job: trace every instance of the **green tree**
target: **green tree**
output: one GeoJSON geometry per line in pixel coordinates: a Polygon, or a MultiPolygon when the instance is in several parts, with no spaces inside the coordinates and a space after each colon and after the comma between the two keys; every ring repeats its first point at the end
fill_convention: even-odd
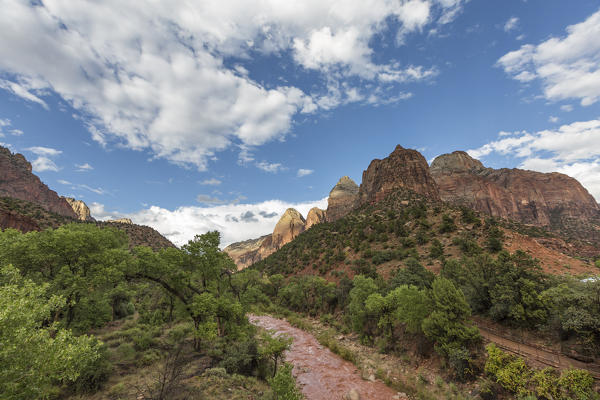
{"type": "Polygon", "coordinates": [[[263,358],[272,361],[273,369],[272,376],[276,377],[279,361],[283,360],[284,356],[283,353],[290,348],[293,339],[283,336],[274,337],[268,333],[264,333],[261,337],[261,345],[259,348],[259,355],[263,358]]]}
{"type": "Polygon", "coordinates": [[[11,266],[6,266],[1,269],[0,280],[0,352],[0,392],[3,399],[14,399],[49,398],[55,391],[54,383],[74,382],[85,368],[100,358],[100,343],[95,338],[88,336],[75,337],[70,331],[59,328],[50,322],[54,313],[65,305],[65,299],[55,295],[48,296],[48,285],[38,285],[27,279],[23,279],[17,269],[11,266]]]}
{"type": "Polygon", "coordinates": [[[350,291],[349,295],[350,301],[348,307],[353,330],[362,333],[364,330],[366,325],[368,314],[365,308],[365,302],[369,296],[379,289],[372,278],[367,278],[361,275],[354,276],[353,287],[350,291]]]}
{"type": "Polygon", "coordinates": [[[303,397],[297,386],[294,378],[292,374],[292,364],[285,363],[277,372],[274,377],[269,379],[268,381],[274,393],[277,400],[301,400],[303,397]]]}

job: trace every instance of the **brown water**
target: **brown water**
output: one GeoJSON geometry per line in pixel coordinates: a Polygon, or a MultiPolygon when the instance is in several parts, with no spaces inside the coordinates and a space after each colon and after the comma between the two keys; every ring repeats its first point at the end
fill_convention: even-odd
{"type": "Polygon", "coordinates": [[[292,346],[286,354],[286,361],[293,365],[293,373],[307,400],[337,400],[344,399],[346,394],[353,389],[360,393],[360,400],[380,400],[397,399],[397,393],[379,380],[373,382],[362,379],[360,373],[354,365],[338,356],[325,347],[319,344],[314,336],[300,329],[291,326],[287,321],[267,316],[258,316],[252,315],[248,317],[252,324],[273,331],[277,334],[285,334],[293,339],[292,346]]]}

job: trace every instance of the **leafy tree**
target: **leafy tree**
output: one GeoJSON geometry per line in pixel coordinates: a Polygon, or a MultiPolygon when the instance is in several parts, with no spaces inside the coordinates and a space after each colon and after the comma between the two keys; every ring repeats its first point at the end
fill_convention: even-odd
{"type": "Polygon", "coordinates": [[[0,276],[0,348],[0,392],[5,399],[49,398],[56,390],[52,384],[64,382],[75,382],[85,368],[100,358],[100,344],[95,338],[88,336],[75,337],[70,331],[58,328],[56,324],[51,323],[52,315],[65,306],[65,299],[55,295],[48,296],[49,285],[38,285],[27,279],[22,278],[18,270],[10,265],[2,268],[0,276]]]}
{"type": "Polygon", "coordinates": [[[277,336],[279,337],[272,336],[268,333],[264,333],[261,337],[262,342],[259,351],[259,355],[265,359],[271,360],[273,363],[273,371],[272,376],[275,377],[277,373],[278,365],[279,361],[283,359],[283,353],[290,348],[293,339],[283,336],[277,336]]]}
{"type": "Polygon", "coordinates": [[[431,288],[431,285],[435,278],[435,274],[422,266],[416,259],[411,257],[405,261],[406,267],[404,268],[399,268],[390,283],[392,288],[403,285],[412,285],[421,288],[431,288]]]}
{"type": "Polygon", "coordinates": [[[353,329],[357,332],[363,332],[364,328],[366,324],[368,315],[365,306],[365,302],[370,295],[377,292],[378,288],[373,279],[365,277],[361,275],[354,276],[353,287],[350,291],[349,295],[350,301],[348,308],[353,329]]]}
{"type": "Polygon", "coordinates": [[[480,338],[477,328],[471,325],[469,319],[471,313],[470,308],[464,297],[463,293],[458,289],[454,285],[450,280],[439,277],[433,283],[431,292],[433,303],[433,310],[429,316],[423,321],[422,326],[423,331],[426,336],[435,342],[436,351],[442,355],[448,357],[455,349],[468,348],[480,338]]]}
{"type": "Polygon", "coordinates": [[[303,397],[300,391],[296,385],[295,379],[292,375],[292,364],[285,363],[277,372],[274,377],[268,380],[277,400],[301,400],[303,397]]]}

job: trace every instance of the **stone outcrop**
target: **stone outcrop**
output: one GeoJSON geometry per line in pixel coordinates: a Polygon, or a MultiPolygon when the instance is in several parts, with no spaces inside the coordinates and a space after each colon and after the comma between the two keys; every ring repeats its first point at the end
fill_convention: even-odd
{"type": "Polygon", "coordinates": [[[292,208],[288,208],[284,213],[276,225],[273,232],[271,245],[275,251],[292,240],[306,229],[306,221],[298,211],[292,208]]]}
{"type": "Polygon", "coordinates": [[[39,205],[48,211],[70,218],[76,219],[77,215],[65,199],[59,197],[56,192],[49,189],[37,176],[32,173],[32,167],[22,154],[13,154],[6,148],[0,146],[0,197],[10,197],[30,202],[39,205]]]}
{"type": "Polygon", "coordinates": [[[265,240],[271,241],[271,235],[269,234],[256,239],[252,239],[231,244],[223,249],[232,258],[239,270],[243,269],[262,259],[263,255],[260,251],[262,245],[265,240]]]}
{"type": "Polygon", "coordinates": [[[5,229],[10,228],[18,230],[25,233],[32,231],[39,231],[40,228],[36,221],[32,218],[18,213],[13,211],[6,210],[0,209],[0,229],[5,229]]]}
{"type": "Polygon", "coordinates": [[[94,221],[96,220],[92,217],[89,209],[85,202],[69,197],[61,197],[66,200],[76,214],[79,220],[84,221],[94,221]]]}
{"type": "Polygon", "coordinates": [[[314,208],[310,209],[307,215],[306,220],[306,229],[308,229],[312,226],[321,223],[326,222],[327,218],[326,217],[326,211],[318,208],[316,207],[312,207],[314,208]]]}
{"type": "Polygon", "coordinates": [[[104,221],[108,223],[125,224],[129,224],[129,225],[133,224],[132,220],[128,218],[121,218],[117,219],[104,221]]]}
{"type": "MultiPolygon", "coordinates": [[[[236,263],[238,269],[242,269],[255,263],[267,257],[291,241],[301,233],[306,230],[306,221],[298,211],[292,208],[288,208],[281,217],[276,225],[272,234],[264,236],[260,238],[234,243],[226,247],[224,250],[236,263]]],[[[315,210],[323,211],[316,208],[315,210]]]]}
{"type": "Polygon", "coordinates": [[[442,155],[433,160],[430,170],[439,188],[441,198],[445,201],[464,205],[493,216],[512,219],[523,223],[550,227],[558,230],[597,219],[600,215],[600,207],[587,190],[575,179],[560,173],[543,173],[518,169],[497,169],[487,168],[464,152],[458,151],[442,155]]]}
{"type": "Polygon", "coordinates": [[[394,151],[386,158],[382,160],[377,159],[373,160],[363,174],[357,201],[358,205],[378,202],[385,198],[387,195],[401,188],[409,189],[421,195],[430,200],[436,201],[440,199],[438,188],[434,180],[429,171],[429,167],[426,160],[418,151],[410,149],[405,149],[399,144],[394,151]]]}
{"type": "Polygon", "coordinates": [[[345,216],[354,209],[359,191],[359,187],[352,179],[347,176],[343,176],[337,183],[330,192],[328,200],[328,205],[326,215],[328,221],[335,221],[345,216]]]}

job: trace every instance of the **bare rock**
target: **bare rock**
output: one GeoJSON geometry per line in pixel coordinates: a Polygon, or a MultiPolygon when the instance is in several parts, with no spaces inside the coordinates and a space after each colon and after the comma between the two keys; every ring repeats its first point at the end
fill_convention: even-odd
{"type": "Polygon", "coordinates": [[[259,251],[264,241],[271,238],[270,234],[256,239],[252,239],[240,242],[233,243],[223,249],[232,259],[233,259],[239,270],[243,269],[262,259],[262,255],[259,251]]]}
{"type": "Polygon", "coordinates": [[[326,212],[327,220],[330,221],[335,221],[343,217],[354,209],[359,190],[359,186],[350,178],[347,176],[343,176],[337,183],[330,192],[328,200],[328,207],[326,212]]]}
{"type": "Polygon", "coordinates": [[[307,215],[306,222],[306,229],[308,229],[313,225],[321,223],[326,222],[327,218],[326,217],[326,211],[318,208],[316,207],[312,207],[314,208],[310,209],[307,215]]]}
{"type": "Polygon", "coordinates": [[[89,209],[85,202],[69,197],[61,197],[66,200],[76,214],[79,220],[86,221],[94,221],[96,220],[92,217],[89,209]]]}
{"type": "Polygon", "coordinates": [[[77,216],[65,199],[59,197],[56,192],[49,189],[37,176],[32,173],[32,167],[22,154],[12,154],[10,150],[4,147],[0,146],[0,197],[10,197],[30,202],[38,205],[48,211],[67,217],[75,219],[77,216]]]}
{"type": "Polygon", "coordinates": [[[394,151],[386,158],[382,160],[376,159],[372,161],[367,169],[363,172],[362,181],[358,196],[358,204],[361,205],[380,201],[395,190],[403,188],[411,190],[425,197],[430,200],[440,200],[438,188],[434,180],[429,171],[429,167],[426,160],[418,151],[410,149],[405,149],[399,144],[394,151]]]}
{"type": "Polygon", "coordinates": [[[133,224],[132,220],[128,218],[120,218],[118,219],[104,221],[108,223],[121,224],[133,224]]]}
{"type": "Polygon", "coordinates": [[[272,235],[272,241],[271,246],[276,250],[280,248],[291,241],[306,229],[306,221],[298,211],[292,208],[288,208],[282,216],[276,225],[272,235]]]}
{"type": "Polygon", "coordinates": [[[560,173],[543,173],[518,169],[494,169],[484,167],[482,163],[462,151],[458,151],[439,156],[432,163],[430,171],[438,186],[442,200],[467,206],[493,216],[512,219],[523,223],[553,228],[559,230],[568,230],[572,233],[579,233],[586,239],[594,235],[593,227],[584,227],[600,217],[600,207],[587,190],[575,179],[560,173]]]}
{"type": "Polygon", "coordinates": [[[344,399],[349,400],[360,400],[361,398],[361,397],[357,390],[353,388],[345,394],[344,399]]]}

